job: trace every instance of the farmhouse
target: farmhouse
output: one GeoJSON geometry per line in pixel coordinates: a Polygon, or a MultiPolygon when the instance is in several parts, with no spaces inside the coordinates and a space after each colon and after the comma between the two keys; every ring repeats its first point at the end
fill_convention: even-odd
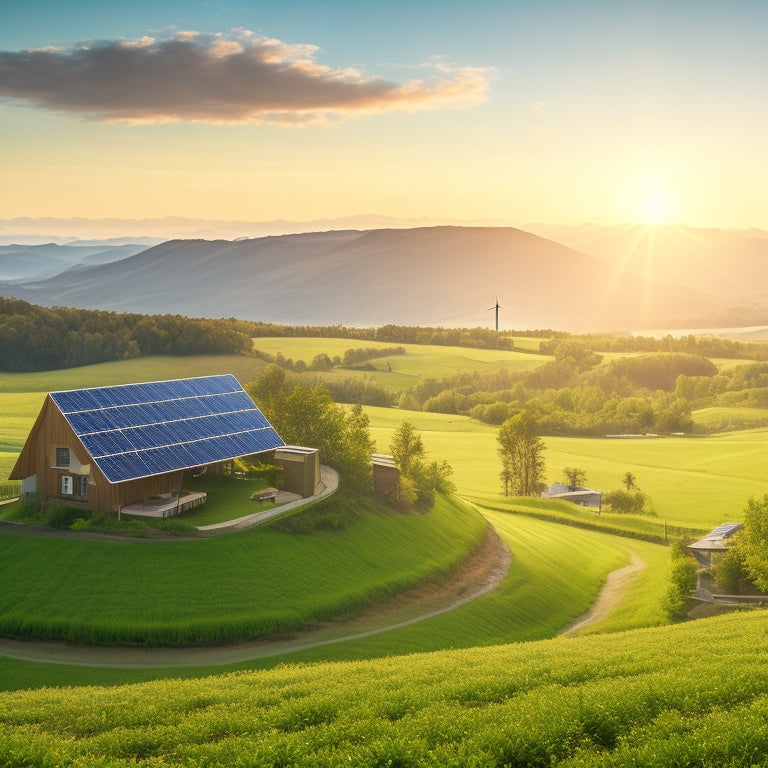
{"type": "Polygon", "coordinates": [[[232,374],[49,393],[9,478],[22,481],[22,494],[37,494],[98,512],[119,512],[130,505],[142,509],[156,507],[164,517],[167,510],[180,511],[203,502],[202,494],[192,494],[193,498],[178,498],[183,472],[281,448],[285,444],[232,374]]]}

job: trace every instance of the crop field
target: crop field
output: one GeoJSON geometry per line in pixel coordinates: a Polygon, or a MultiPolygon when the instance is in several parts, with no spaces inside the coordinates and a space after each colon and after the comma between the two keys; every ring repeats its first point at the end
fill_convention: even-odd
{"type": "Polygon", "coordinates": [[[244,640],[297,629],[304,625],[360,609],[387,596],[447,573],[481,542],[486,523],[476,511],[453,500],[441,499],[427,515],[403,515],[335,496],[319,502],[304,514],[318,522],[311,535],[297,534],[283,522],[211,539],[180,541],[118,541],[27,537],[0,532],[0,583],[0,634],[104,645],[183,645],[244,640]]]}
{"type": "Polygon", "coordinates": [[[194,680],[166,680],[115,687],[60,688],[4,693],[0,699],[0,750],[9,765],[102,765],[111,767],[232,766],[437,766],[484,768],[507,766],[758,766],[768,761],[768,653],[765,610],[661,628],[594,636],[333,664],[287,665],[268,671],[239,673],[194,680]]]}

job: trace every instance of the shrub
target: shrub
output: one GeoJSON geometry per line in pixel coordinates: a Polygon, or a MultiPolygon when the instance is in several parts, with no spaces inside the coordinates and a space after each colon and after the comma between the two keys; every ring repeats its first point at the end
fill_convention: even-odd
{"type": "Polygon", "coordinates": [[[672,549],[672,569],[670,579],[670,586],[665,599],[665,607],[670,619],[683,619],[686,602],[691,596],[697,585],[697,565],[695,560],[689,556],[681,544],[676,544],[672,549]]]}
{"type": "Polygon", "coordinates": [[[649,501],[647,495],[638,490],[631,490],[620,489],[603,494],[603,503],[610,506],[612,512],[619,514],[652,514],[648,503],[649,501]]]}
{"type": "Polygon", "coordinates": [[[83,519],[84,512],[88,516],[87,510],[73,507],[60,503],[53,503],[45,510],[43,520],[45,525],[57,528],[70,528],[77,519],[83,519]]]}
{"type": "Polygon", "coordinates": [[[715,578],[718,591],[724,594],[739,594],[742,582],[746,580],[746,575],[743,565],[743,561],[737,548],[730,548],[724,555],[720,562],[715,569],[715,578]]]}

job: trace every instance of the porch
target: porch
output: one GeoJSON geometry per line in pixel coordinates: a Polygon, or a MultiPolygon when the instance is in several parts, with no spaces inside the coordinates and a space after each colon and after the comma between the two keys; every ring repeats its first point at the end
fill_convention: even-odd
{"type": "Polygon", "coordinates": [[[183,495],[179,498],[176,494],[166,493],[128,505],[124,505],[120,510],[120,515],[124,514],[148,517],[165,518],[174,516],[203,505],[207,499],[207,493],[202,492],[191,492],[183,495]]]}

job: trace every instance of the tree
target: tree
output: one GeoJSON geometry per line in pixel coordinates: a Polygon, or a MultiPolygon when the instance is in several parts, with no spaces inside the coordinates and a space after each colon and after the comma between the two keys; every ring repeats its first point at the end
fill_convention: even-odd
{"type": "Polygon", "coordinates": [[[525,413],[508,418],[501,426],[497,437],[502,464],[501,476],[505,495],[514,495],[531,496],[540,493],[543,488],[544,459],[542,455],[545,448],[543,440],[536,434],[534,421],[529,414],[525,413]]]}
{"type": "Polygon", "coordinates": [[[768,493],[762,499],[750,498],[744,512],[743,529],[740,533],[737,545],[740,551],[744,568],[750,579],[761,591],[768,592],[768,493]]]}
{"type": "Polygon", "coordinates": [[[580,468],[570,467],[565,467],[563,471],[566,478],[568,480],[569,490],[574,491],[579,486],[584,486],[586,479],[586,471],[580,468]]]}
{"type": "Polygon", "coordinates": [[[404,421],[394,434],[390,448],[391,454],[397,467],[402,475],[408,476],[412,474],[413,468],[423,462],[425,451],[421,437],[416,431],[412,423],[408,421],[404,421]]]}
{"type": "Polygon", "coordinates": [[[416,505],[425,508],[430,508],[434,502],[435,492],[448,493],[456,489],[451,479],[454,470],[446,460],[434,461],[428,465],[424,462],[425,452],[422,440],[411,422],[406,421],[395,432],[389,449],[400,474],[394,500],[399,505],[406,508],[416,505]]]}

